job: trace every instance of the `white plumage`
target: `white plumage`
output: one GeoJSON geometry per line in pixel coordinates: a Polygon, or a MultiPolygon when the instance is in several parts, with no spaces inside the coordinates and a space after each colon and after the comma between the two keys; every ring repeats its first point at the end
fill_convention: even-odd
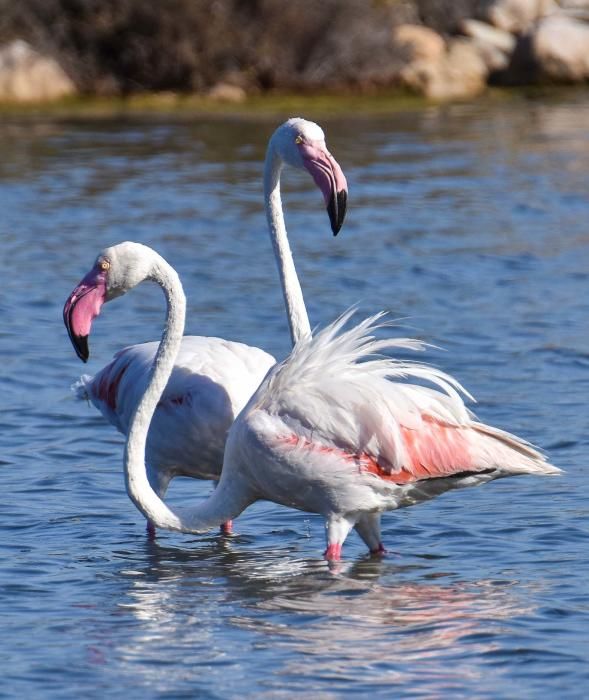
{"type": "Polygon", "coordinates": [[[158,527],[196,533],[232,519],[260,498],[324,516],[326,525],[328,559],[340,559],[342,544],[353,526],[374,554],[384,551],[380,536],[380,513],[418,503],[454,488],[477,485],[499,477],[522,474],[558,474],[541,453],[521,439],[476,421],[461,398],[466,393],[455,379],[433,367],[381,356],[386,351],[423,349],[419,341],[374,337],[383,327],[381,314],[346,329],[350,311],[312,338],[309,334],[298,341],[288,358],[272,368],[234,422],[228,434],[220,482],[211,497],[193,508],[178,510],[164,504],[147,477],[145,464],[146,444],[154,411],[159,410],[182,344],[185,315],[185,297],[177,274],[160,256],[145,246],[127,242],[105,250],[66,304],[66,314],[71,324],[83,327],[98,298],[108,298],[112,278],[118,294],[148,278],[159,283],[166,297],[168,309],[162,339],[128,426],[124,468],[129,496],[146,517],[158,527]]]}
{"type": "MultiPolygon", "coordinates": [[[[160,497],[165,495],[170,479],[179,476],[218,480],[221,470],[226,435],[232,423],[275,361],[274,357],[258,348],[214,337],[184,336],[171,376],[160,399],[149,430],[146,449],[146,459],[150,482],[160,497]]],[[[79,398],[87,398],[120,433],[127,434],[133,412],[146,388],[159,342],[150,342],[128,347],[118,352],[110,363],[92,377],[84,375],[74,387],[79,398]]]]}
{"type": "MultiPolygon", "coordinates": [[[[230,425],[275,361],[271,355],[257,348],[217,338],[191,336],[183,338],[171,375],[156,408],[149,430],[145,453],[149,483],[159,497],[163,498],[171,479],[180,475],[203,479],[218,479],[221,472],[224,445],[230,425]]],[[[340,167],[327,149],[323,132],[318,124],[294,117],[281,125],[270,138],[264,172],[264,197],[270,235],[277,263],[293,343],[310,334],[310,325],[288,242],[280,195],[280,175],[285,165],[306,169],[312,176],[324,197],[334,235],[340,230],[346,211],[346,180],[340,167]]],[[[71,294],[64,308],[64,320],[77,354],[85,361],[88,356],[87,338],[94,318],[104,302],[121,295],[143,280],[156,280],[164,286],[172,283],[153,261],[150,249],[128,242],[109,249],[71,294]]],[[[116,429],[127,436],[134,411],[149,382],[159,343],[153,342],[128,347],[118,353],[111,362],[94,377],[84,376],[75,386],[77,397],[87,397],[116,429]]],[[[230,522],[223,529],[230,530],[230,522]]]]}
{"type": "Polygon", "coordinates": [[[350,311],[308,341],[295,346],[290,356],[271,371],[231,428],[220,487],[237,475],[249,484],[255,496],[325,516],[329,558],[339,559],[343,540],[354,526],[373,552],[382,551],[378,513],[424,501],[450,489],[480,484],[495,478],[521,474],[556,474],[561,471],[549,464],[540,452],[516,436],[477,422],[460,395],[468,395],[456,380],[434,367],[380,356],[385,351],[424,349],[420,342],[406,339],[375,339],[382,316],[378,314],[344,331],[350,311]],[[410,382],[417,380],[430,386],[410,382]]]}

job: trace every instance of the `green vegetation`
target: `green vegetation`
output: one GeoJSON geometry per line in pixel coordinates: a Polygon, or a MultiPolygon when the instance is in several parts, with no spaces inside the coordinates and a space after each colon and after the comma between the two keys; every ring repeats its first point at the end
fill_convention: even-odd
{"type": "MultiPolygon", "coordinates": [[[[195,117],[278,118],[300,114],[319,120],[329,117],[346,116],[375,116],[424,109],[432,106],[432,102],[411,94],[394,91],[368,95],[360,94],[344,95],[319,94],[315,95],[269,94],[250,97],[243,102],[235,103],[217,101],[198,95],[178,95],[170,93],[142,93],[125,98],[115,97],[73,97],[51,102],[24,104],[0,102],[0,120],[25,119],[74,120],[147,119],[170,118],[176,120],[188,120],[195,117]]],[[[573,98],[584,89],[574,86],[560,87],[533,86],[524,88],[491,88],[477,102],[492,103],[508,100],[516,102],[520,100],[573,98]]]]}
{"type": "Polygon", "coordinates": [[[372,95],[322,95],[304,96],[289,94],[276,94],[250,97],[239,103],[217,101],[198,95],[177,95],[165,93],[149,93],[133,95],[126,98],[114,97],[73,97],[51,102],[23,104],[0,102],[0,119],[13,116],[21,118],[40,116],[58,119],[87,119],[163,116],[168,116],[187,119],[194,115],[209,116],[247,116],[258,115],[271,117],[301,113],[314,118],[344,114],[381,114],[422,108],[428,103],[422,98],[398,92],[389,92],[372,95]]]}

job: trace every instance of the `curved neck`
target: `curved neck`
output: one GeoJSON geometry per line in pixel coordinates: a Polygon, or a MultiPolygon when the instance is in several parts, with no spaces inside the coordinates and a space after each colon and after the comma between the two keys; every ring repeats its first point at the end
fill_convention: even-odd
{"type": "Polygon", "coordinates": [[[266,215],[273,247],[277,263],[286,308],[292,343],[294,346],[300,339],[311,337],[311,329],[300,284],[296,272],[288,240],[282,207],[280,192],[280,177],[283,165],[271,141],[266,156],[264,175],[264,192],[266,215]]]}
{"type": "Polygon", "coordinates": [[[163,290],[167,303],[166,324],[149,376],[148,385],[137,406],[131,419],[125,450],[124,467],[127,491],[130,498],[141,512],[158,527],[186,532],[197,532],[211,528],[237,516],[248,503],[242,503],[242,498],[232,489],[228,480],[224,480],[223,488],[217,488],[211,497],[195,508],[179,510],[169,508],[153,490],[148,480],[145,465],[145,451],[147,436],[152,417],[173,369],[183,336],[185,319],[186,300],[178,275],[159,255],[147,279],[155,281],[163,290]]]}

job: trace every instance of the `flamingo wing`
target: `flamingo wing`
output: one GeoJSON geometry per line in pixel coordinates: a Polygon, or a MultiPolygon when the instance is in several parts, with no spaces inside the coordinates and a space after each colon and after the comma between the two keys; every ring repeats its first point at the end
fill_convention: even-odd
{"type": "Polygon", "coordinates": [[[493,471],[508,473],[555,473],[559,471],[546,462],[545,457],[526,442],[510,434],[477,422],[461,398],[468,393],[452,378],[435,368],[418,363],[378,356],[382,351],[419,350],[423,347],[419,342],[402,339],[376,340],[380,316],[372,317],[345,332],[341,328],[351,314],[347,314],[303,345],[297,346],[287,361],[273,371],[249,406],[263,410],[269,419],[266,424],[278,450],[303,449],[318,455],[339,455],[341,459],[355,465],[358,472],[370,473],[386,481],[403,484],[429,479],[493,471]]]}
{"type": "MultiPolygon", "coordinates": [[[[220,475],[222,456],[227,432],[232,422],[275,361],[272,356],[257,348],[217,338],[193,336],[185,336],[183,340],[173,371],[159,402],[148,434],[147,447],[148,462],[176,473],[213,479],[220,475]]],[[[111,424],[126,435],[136,405],[143,394],[159,343],[152,342],[127,347],[116,354],[111,362],[93,377],[84,377],[76,386],[78,396],[86,396],[111,424]]]]}

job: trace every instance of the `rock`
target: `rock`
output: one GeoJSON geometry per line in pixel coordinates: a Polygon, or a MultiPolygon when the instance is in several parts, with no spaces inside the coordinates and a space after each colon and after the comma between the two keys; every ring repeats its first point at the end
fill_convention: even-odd
{"type": "Polygon", "coordinates": [[[488,70],[478,51],[466,40],[455,40],[447,47],[443,37],[434,31],[422,26],[406,24],[395,28],[393,32],[393,41],[407,54],[407,63],[400,71],[401,82],[410,89],[430,99],[442,101],[465,98],[478,94],[485,88],[485,80],[488,70]]]}
{"type": "Polygon", "coordinates": [[[420,60],[431,61],[436,61],[441,59],[445,53],[446,45],[442,36],[433,30],[419,25],[403,24],[396,27],[393,31],[392,41],[406,52],[410,61],[416,61],[420,60]]]}
{"type": "Polygon", "coordinates": [[[445,54],[438,61],[431,61],[423,59],[409,62],[401,72],[401,80],[406,86],[430,99],[438,101],[447,101],[474,97],[484,91],[486,87],[486,81],[489,71],[477,48],[470,40],[462,38],[451,41],[445,54]]]}
{"type": "Polygon", "coordinates": [[[488,44],[496,48],[505,53],[510,53],[514,50],[516,42],[516,38],[509,32],[492,26],[484,22],[471,19],[466,19],[461,22],[460,29],[466,35],[480,42],[488,44]]]}
{"type": "Polygon", "coordinates": [[[439,85],[435,85],[431,93],[435,99],[453,99],[470,97],[478,95],[486,89],[486,82],[488,75],[488,70],[476,47],[470,40],[458,38],[450,42],[445,60],[441,65],[439,85]]]}
{"type": "Polygon", "coordinates": [[[510,64],[512,55],[502,51],[492,44],[474,38],[470,41],[476,49],[486,66],[489,73],[493,73],[506,70],[510,64]]]}
{"type": "Polygon", "coordinates": [[[581,7],[561,8],[562,13],[566,14],[568,16],[585,22],[589,22],[589,5],[586,7],[581,7]]]}
{"type": "Polygon", "coordinates": [[[589,0],[560,0],[560,11],[565,13],[569,16],[586,21],[589,21],[589,0]]]}
{"type": "Polygon", "coordinates": [[[21,40],[15,40],[0,49],[0,99],[19,102],[28,102],[52,100],[73,94],[77,91],[74,84],[61,67],[53,58],[40,54],[27,43],[21,40]]]}
{"type": "Polygon", "coordinates": [[[485,63],[489,72],[503,71],[507,68],[516,45],[516,38],[510,33],[480,21],[470,19],[466,19],[461,22],[460,28],[462,32],[471,38],[472,43],[485,63]]]}
{"type": "Polygon", "coordinates": [[[498,29],[517,34],[526,33],[539,19],[559,10],[555,0],[494,0],[487,11],[487,20],[498,29]]]}
{"type": "Polygon", "coordinates": [[[553,15],[541,21],[531,36],[531,51],[542,77],[559,82],[578,82],[589,80],[589,25],[581,21],[562,15],[553,15]]]}
{"type": "Polygon", "coordinates": [[[227,83],[220,82],[214,85],[207,93],[207,97],[213,100],[225,102],[239,103],[245,101],[247,96],[246,91],[241,87],[227,83]]]}

